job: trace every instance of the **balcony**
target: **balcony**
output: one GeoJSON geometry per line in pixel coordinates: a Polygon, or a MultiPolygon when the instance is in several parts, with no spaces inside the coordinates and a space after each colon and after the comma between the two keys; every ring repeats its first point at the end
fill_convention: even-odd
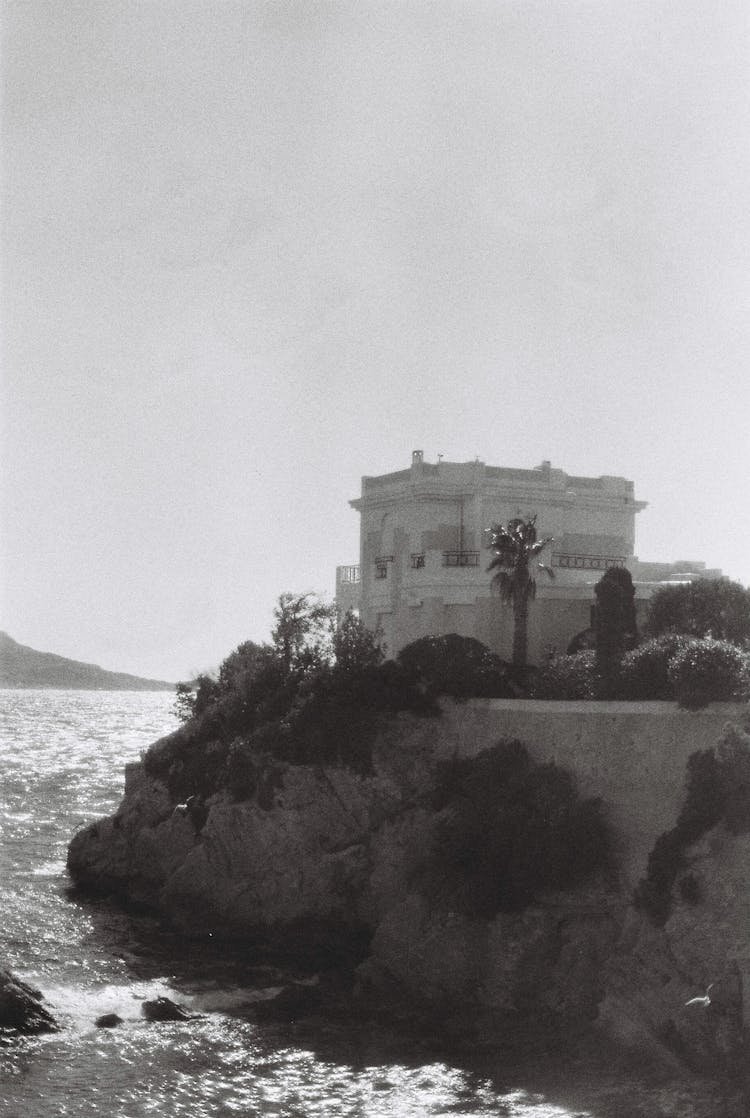
{"type": "Polygon", "coordinates": [[[360,583],[361,579],[359,565],[345,565],[337,567],[337,579],[338,583],[355,585],[360,583]]]}
{"type": "Polygon", "coordinates": [[[457,551],[443,551],[443,567],[479,567],[479,551],[469,551],[459,550],[457,551]]]}
{"type": "Polygon", "coordinates": [[[621,568],[625,566],[625,557],[580,555],[554,554],[552,562],[553,566],[570,569],[583,570],[605,570],[613,568],[621,568]]]}

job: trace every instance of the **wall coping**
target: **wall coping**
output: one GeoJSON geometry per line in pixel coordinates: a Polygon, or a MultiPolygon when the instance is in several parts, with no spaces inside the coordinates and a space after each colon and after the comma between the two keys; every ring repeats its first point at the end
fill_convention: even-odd
{"type": "Polygon", "coordinates": [[[530,699],[470,698],[464,704],[452,703],[453,707],[463,705],[477,709],[520,711],[543,714],[634,715],[657,715],[695,719],[707,715],[732,719],[750,713],[750,704],[741,702],[718,702],[696,711],[681,708],[675,701],[619,701],[575,700],[571,701],[530,699]]]}

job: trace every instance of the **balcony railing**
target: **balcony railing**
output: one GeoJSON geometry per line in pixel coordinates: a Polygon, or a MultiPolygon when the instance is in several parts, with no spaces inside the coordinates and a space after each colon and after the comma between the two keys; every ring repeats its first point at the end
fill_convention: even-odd
{"type": "Polygon", "coordinates": [[[460,551],[443,551],[443,566],[448,567],[479,567],[479,551],[460,551]]]}
{"type": "Polygon", "coordinates": [[[569,555],[555,554],[553,558],[553,566],[564,568],[584,570],[605,570],[613,568],[620,568],[625,566],[625,557],[578,555],[569,555]]]}
{"type": "Polygon", "coordinates": [[[361,580],[359,565],[347,565],[338,567],[339,582],[345,584],[359,584],[361,580]]]}

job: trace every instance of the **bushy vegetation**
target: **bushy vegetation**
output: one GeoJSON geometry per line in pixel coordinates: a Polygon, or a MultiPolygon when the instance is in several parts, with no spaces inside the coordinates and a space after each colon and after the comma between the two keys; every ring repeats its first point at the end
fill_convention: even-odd
{"type": "Polygon", "coordinates": [[[593,650],[585,650],[574,654],[554,657],[538,670],[532,682],[532,698],[548,700],[590,700],[596,697],[597,682],[596,655],[593,650]]]}
{"type": "MultiPolygon", "coordinates": [[[[750,653],[724,641],[700,640],[677,634],[668,633],[646,641],[623,656],[616,673],[610,673],[607,698],[634,701],[676,701],[686,709],[699,709],[712,702],[750,699],[750,653]]],[[[539,669],[533,682],[533,698],[551,700],[572,700],[602,697],[601,680],[594,651],[583,651],[572,655],[556,657],[539,669]]]]}
{"type": "Polygon", "coordinates": [[[570,772],[551,764],[535,764],[520,741],[505,741],[471,759],[455,759],[443,768],[435,805],[442,814],[432,872],[427,874],[423,888],[451,907],[476,917],[491,918],[498,912],[520,910],[534,900],[544,890],[573,888],[610,866],[611,840],[599,800],[579,798],[570,772]]]}
{"type": "Polygon", "coordinates": [[[671,633],[647,640],[624,656],[620,668],[618,685],[620,698],[637,701],[658,700],[674,701],[674,687],[669,675],[669,666],[676,653],[685,646],[689,639],[678,634],[671,633]]]}
{"type": "Polygon", "coordinates": [[[698,709],[713,701],[728,701],[747,698],[750,693],[750,655],[729,642],[706,638],[698,640],[686,641],[675,653],[668,665],[668,678],[674,690],[675,697],[680,705],[692,709],[698,709]]]}
{"type": "Polygon", "coordinates": [[[349,766],[359,772],[371,771],[371,751],[380,716],[406,710],[422,714],[438,714],[438,696],[510,695],[504,664],[477,640],[451,635],[420,640],[403,649],[397,661],[386,661],[377,634],[371,634],[357,617],[350,613],[336,629],[331,609],[313,596],[284,594],[278,601],[271,644],[242,643],[223,661],[216,676],[201,675],[194,684],[178,684],[176,706],[184,725],[181,731],[148,750],[145,759],[147,771],[165,780],[175,798],[202,797],[226,787],[240,800],[257,792],[260,775],[276,762],[349,766]]]}
{"type": "Polygon", "coordinates": [[[595,671],[592,676],[588,654],[579,652],[556,658],[540,668],[533,683],[533,696],[542,699],[573,699],[676,700],[683,706],[697,710],[711,702],[750,698],[750,591],[726,579],[698,580],[686,585],[662,587],[653,597],[646,626],[647,639],[637,646],[633,582],[628,570],[613,567],[596,583],[592,633],[595,649],[595,671]]]}
{"type": "MultiPolygon", "coordinates": [[[[717,748],[696,752],[689,758],[687,768],[686,797],[675,827],[659,836],[649,857],[646,877],[639,883],[634,899],[636,905],[646,911],[654,924],[661,927],[667,920],[672,910],[674,885],[687,867],[686,849],[719,823],[723,823],[732,834],[750,832],[750,719],[743,724],[730,726],[724,732],[717,748]]],[[[685,885],[679,884],[682,897],[694,904],[699,900],[699,891],[694,876],[687,873],[685,885]]]]}
{"type": "Polygon", "coordinates": [[[425,694],[434,697],[443,695],[463,699],[471,696],[482,697],[512,697],[513,693],[508,681],[506,664],[479,640],[454,634],[439,636],[428,636],[414,641],[399,652],[397,661],[410,677],[416,680],[425,694]]]}
{"type": "Polygon", "coordinates": [[[689,583],[659,588],[651,599],[646,627],[648,635],[655,637],[667,632],[678,633],[699,638],[708,637],[741,645],[750,644],[750,591],[738,583],[725,578],[713,579],[696,579],[689,583]]]}
{"type": "Polygon", "coordinates": [[[311,595],[286,595],[278,599],[271,645],[244,642],[224,660],[216,677],[200,676],[196,687],[180,686],[177,699],[185,723],[181,731],[150,749],[144,757],[147,772],[165,779],[174,797],[206,796],[221,788],[229,788],[238,799],[254,793],[260,774],[273,762],[345,765],[366,773],[371,767],[371,747],[380,714],[403,710],[431,713],[435,707],[401,664],[386,662],[376,636],[368,631],[357,617],[349,613],[338,630],[334,628],[332,610],[311,595]]]}

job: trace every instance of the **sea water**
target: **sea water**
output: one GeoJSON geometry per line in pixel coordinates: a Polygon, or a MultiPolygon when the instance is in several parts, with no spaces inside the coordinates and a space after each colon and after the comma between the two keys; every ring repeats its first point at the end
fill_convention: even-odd
{"type": "Polygon", "coordinates": [[[229,949],[179,938],[152,916],[127,914],[109,900],[84,900],[72,893],[65,868],[67,843],[78,828],[115,809],[122,795],[124,766],[176,724],[171,693],[0,690],[0,960],[41,990],[62,1027],[59,1033],[31,1038],[3,1038],[0,1042],[0,1114],[20,1118],[72,1118],[105,1115],[109,1118],[202,1118],[215,1115],[293,1118],[419,1118],[442,1115],[454,1118],[706,1118],[714,1113],[711,1089],[685,1083],[648,1083],[585,1060],[574,1063],[536,1058],[514,1066],[498,1057],[469,1060],[464,1054],[437,1053],[425,1039],[366,1022],[342,1024],[320,1018],[259,1023],[246,1008],[269,997],[290,977],[232,954],[229,949]],[[149,1024],[140,1014],[143,999],[165,995],[201,1014],[192,1021],[149,1024]],[[103,1013],[117,1013],[124,1022],[114,1029],[96,1028],[95,1019],[103,1013]]]}

